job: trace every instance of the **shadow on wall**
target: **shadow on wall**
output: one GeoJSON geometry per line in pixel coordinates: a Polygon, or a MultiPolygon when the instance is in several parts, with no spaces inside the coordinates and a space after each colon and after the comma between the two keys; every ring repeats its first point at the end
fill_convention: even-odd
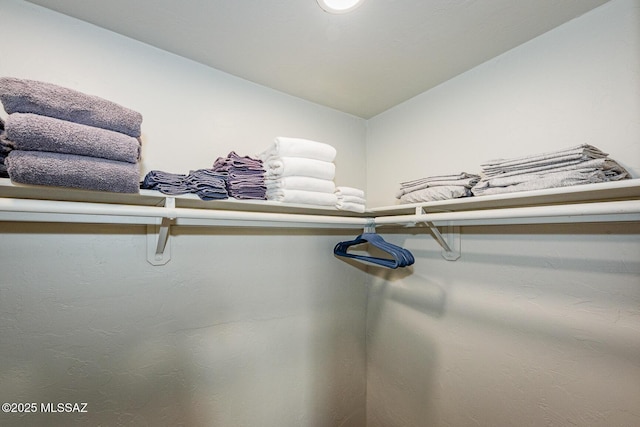
{"type": "Polygon", "coordinates": [[[438,328],[447,310],[447,293],[442,285],[426,277],[413,273],[376,269],[370,288],[367,321],[367,424],[374,426],[409,425],[428,425],[431,420],[438,420],[438,391],[437,374],[440,370],[441,348],[432,328],[438,328]]]}
{"type": "MultiPolygon", "coordinates": [[[[431,272],[430,281],[446,282],[449,296],[446,318],[459,320],[494,333],[542,338],[548,341],[581,349],[613,354],[623,361],[637,360],[640,348],[633,332],[637,330],[640,298],[640,249],[637,238],[640,231],[640,223],[576,224],[552,224],[469,227],[462,228],[462,258],[452,263],[440,258],[438,245],[427,236],[407,235],[405,240],[417,259],[417,270],[431,272]]],[[[403,286],[392,282],[385,282],[380,287],[390,287],[388,299],[403,286]]]]}

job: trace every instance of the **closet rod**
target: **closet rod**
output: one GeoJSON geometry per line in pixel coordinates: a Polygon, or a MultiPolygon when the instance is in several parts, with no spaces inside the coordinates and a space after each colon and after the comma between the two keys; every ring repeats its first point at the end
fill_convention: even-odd
{"type": "Polygon", "coordinates": [[[361,228],[371,224],[372,220],[367,218],[355,217],[297,214],[217,210],[133,205],[119,205],[115,204],[24,199],[0,198],[0,211],[24,213],[83,215],[156,218],[210,220],[259,222],[285,224],[319,224],[329,226],[353,226],[353,228],[361,228]]]}
{"type": "MultiPolygon", "coordinates": [[[[485,220],[536,219],[540,218],[545,222],[553,223],[555,218],[563,218],[572,217],[577,219],[590,216],[598,216],[640,214],[640,200],[625,201],[599,202],[575,204],[492,209],[449,212],[444,212],[408,215],[400,215],[375,218],[375,225],[414,225],[418,223],[433,222],[444,222],[452,224],[468,221],[485,220]]],[[[637,221],[639,218],[631,218],[626,220],[637,221]]],[[[626,219],[615,217],[611,220],[626,219]]]]}
{"type": "Polygon", "coordinates": [[[155,218],[257,222],[283,224],[315,224],[329,227],[336,226],[359,228],[376,225],[413,225],[427,222],[445,224],[459,224],[468,221],[486,220],[505,221],[519,219],[526,223],[530,219],[541,219],[541,222],[553,222],[560,218],[578,221],[583,221],[591,216],[607,216],[610,221],[637,221],[640,213],[640,200],[601,202],[575,204],[477,210],[406,215],[382,216],[372,218],[282,213],[254,212],[227,210],[201,209],[135,205],[121,205],[117,204],[6,198],[0,198],[0,212],[81,215],[150,218],[149,224],[155,224],[155,218]]]}

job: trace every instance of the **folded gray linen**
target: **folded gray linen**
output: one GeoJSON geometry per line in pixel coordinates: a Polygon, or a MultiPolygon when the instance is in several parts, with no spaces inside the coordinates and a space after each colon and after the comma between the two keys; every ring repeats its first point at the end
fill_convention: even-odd
{"type": "Polygon", "coordinates": [[[586,160],[606,158],[608,154],[591,145],[584,144],[562,150],[509,160],[482,165],[482,171],[485,176],[494,176],[511,173],[526,173],[541,170],[552,169],[559,165],[571,163],[578,163],[586,160]]]}
{"type": "Polygon", "coordinates": [[[493,186],[478,188],[474,187],[472,191],[475,196],[508,193],[514,192],[538,190],[561,187],[602,182],[606,181],[603,171],[595,169],[586,169],[577,171],[565,172],[560,172],[542,175],[537,179],[530,180],[515,184],[504,186],[493,186]]]}
{"type": "Polygon", "coordinates": [[[20,79],[12,77],[1,77],[0,82],[0,99],[7,114],[18,113],[33,113],[123,133],[133,137],[139,137],[141,133],[142,114],[105,99],[49,83],[32,80],[20,79]]]}
{"type": "Polygon", "coordinates": [[[462,172],[458,174],[443,175],[426,177],[400,183],[401,188],[412,187],[425,183],[429,183],[443,181],[455,181],[470,178],[477,177],[477,175],[469,174],[465,172],[462,172]]]}
{"type": "Polygon", "coordinates": [[[6,124],[6,134],[8,139],[13,141],[17,150],[30,151],[45,151],[80,155],[136,163],[140,157],[140,144],[138,139],[122,133],[30,113],[14,113],[9,115],[6,124]]]}
{"type": "Polygon", "coordinates": [[[579,168],[587,161],[597,160],[599,159],[573,159],[560,162],[536,166],[511,169],[498,172],[491,172],[483,171],[484,178],[498,178],[511,176],[531,174],[534,173],[553,172],[562,169],[566,169],[567,170],[579,168]]]}
{"type": "Polygon", "coordinates": [[[582,159],[582,160],[607,157],[609,155],[603,152],[598,148],[588,144],[582,144],[580,145],[562,149],[555,151],[525,156],[517,158],[489,160],[481,165],[484,172],[499,171],[507,170],[511,168],[527,167],[531,167],[571,160],[582,159]]]}
{"type": "Polygon", "coordinates": [[[122,193],[139,193],[139,168],[138,164],[70,154],[32,151],[23,151],[13,150],[5,160],[10,180],[20,183],[27,184],[66,187],[122,193]]]}
{"type": "Polygon", "coordinates": [[[446,180],[448,179],[435,179],[427,178],[420,180],[413,181],[414,185],[409,186],[404,183],[401,184],[401,188],[396,193],[396,198],[400,199],[404,195],[427,188],[439,186],[462,186],[470,189],[480,180],[480,176],[471,174],[464,173],[457,176],[463,176],[462,178],[446,180]]]}
{"type": "Polygon", "coordinates": [[[452,199],[470,196],[472,195],[471,190],[463,186],[453,185],[455,186],[439,186],[429,187],[402,195],[400,199],[401,204],[426,202],[452,199]]]}
{"type": "Polygon", "coordinates": [[[536,173],[493,178],[480,181],[472,190],[473,194],[477,196],[483,195],[552,188],[602,182],[615,181],[630,178],[629,174],[625,169],[612,159],[595,159],[588,161],[582,162],[580,167],[572,166],[542,173],[536,173]]]}

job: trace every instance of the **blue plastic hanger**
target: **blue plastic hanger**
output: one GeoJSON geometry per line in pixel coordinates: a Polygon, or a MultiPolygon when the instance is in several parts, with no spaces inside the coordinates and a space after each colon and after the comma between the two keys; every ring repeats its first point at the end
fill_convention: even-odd
{"type": "Polygon", "coordinates": [[[357,237],[353,240],[338,243],[334,248],[334,254],[338,256],[360,260],[388,268],[395,269],[399,267],[405,267],[413,264],[416,261],[411,252],[403,248],[385,241],[380,235],[374,232],[365,232],[357,237]],[[364,243],[368,243],[381,250],[391,255],[392,259],[382,258],[370,256],[352,254],[348,253],[348,248],[364,243]]]}

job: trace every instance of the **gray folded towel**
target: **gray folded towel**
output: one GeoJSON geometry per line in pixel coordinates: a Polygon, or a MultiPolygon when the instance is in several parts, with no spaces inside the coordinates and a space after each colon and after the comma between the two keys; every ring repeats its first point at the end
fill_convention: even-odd
{"type": "Polygon", "coordinates": [[[6,137],[15,144],[15,149],[26,151],[45,151],[80,155],[136,163],[140,156],[140,144],[136,138],[117,132],[30,113],[14,113],[9,115],[6,124],[6,137]]]}
{"type": "Polygon", "coordinates": [[[123,133],[133,137],[139,137],[141,133],[142,114],[105,99],[48,83],[10,77],[1,77],[0,82],[0,99],[7,113],[33,113],[123,133]]]}
{"type": "Polygon", "coordinates": [[[18,183],[65,187],[121,193],[139,193],[139,164],[68,154],[31,151],[23,151],[13,150],[5,160],[10,179],[18,183]]]}

